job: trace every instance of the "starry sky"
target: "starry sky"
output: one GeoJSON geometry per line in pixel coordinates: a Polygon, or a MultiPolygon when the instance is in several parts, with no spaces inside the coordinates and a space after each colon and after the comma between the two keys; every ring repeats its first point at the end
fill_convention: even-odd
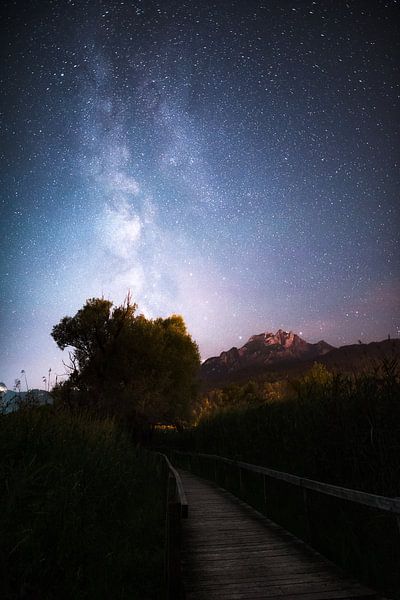
{"type": "Polygon", "coordinates": [[[105,296],[120,304],[129,288],[141,311],[151,318],[181,312],[204,358],[245,342],[251,334],[291,328],[309,341],[324,339],[333,346],[398,336],[400,327],[399,210],[399,51],[397,0],[188,1],[8,0],[2,3],[1,132],[1,267],[0,377],[10,388],[24,368],[30,387],[40,385],[50,366],[53,374],[63,374],[62,355],[49,335],[53,326],[66,314],[73,315],[89,297],[105,296]]]}

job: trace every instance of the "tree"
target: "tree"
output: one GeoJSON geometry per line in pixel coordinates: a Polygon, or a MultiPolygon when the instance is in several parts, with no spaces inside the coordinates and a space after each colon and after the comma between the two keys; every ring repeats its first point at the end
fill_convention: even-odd
{"type": "Polygon", "coordinates": [[[65,317],[52,329],[52,336],[61,350],[70,347],[71,371],[69,379],[64,385],[68,395],[68,402],[75,398],[73,403],[91,407],[104,414],[116,416],[130,422],[135,426],[158,422],[180,425],[190,419],[192,409],[197,393],[197,378],[200,362],[198,347],[187,331],[183,318],[178,315],[152,320],[136,313],[137,307],[128,295],[124,303],[115,307],[112,302],[103,298],[92,298],[72,317],[65,317]]]}

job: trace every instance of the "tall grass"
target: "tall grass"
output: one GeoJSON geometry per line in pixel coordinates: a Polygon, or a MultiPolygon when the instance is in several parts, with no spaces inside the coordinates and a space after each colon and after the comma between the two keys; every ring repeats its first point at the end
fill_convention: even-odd
{"type": "Polygon", "coordinates": [[[87,416],[58,413],[48,407],[22,411],[0,417],[0,596],[5,599],[91,599],[158,598],[162,596],[164,543],[164,476],[160,468],[135,450],[129,438],[110,421],[96,421],[87,416]]]}

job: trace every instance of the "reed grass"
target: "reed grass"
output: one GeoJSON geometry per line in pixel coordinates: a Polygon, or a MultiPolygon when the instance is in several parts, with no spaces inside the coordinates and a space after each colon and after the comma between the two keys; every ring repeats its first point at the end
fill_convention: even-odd
{"type": "Polygon", "coordinates": [[[140,600],[163,597],[164,520],[164,483],[162,470],[134,448],[128,436],[111,421],[97,421],[88,415],[60,413],[47,406],[0,416],[0,596],[5,599],[112,599],[136,598],[140,600]]]}

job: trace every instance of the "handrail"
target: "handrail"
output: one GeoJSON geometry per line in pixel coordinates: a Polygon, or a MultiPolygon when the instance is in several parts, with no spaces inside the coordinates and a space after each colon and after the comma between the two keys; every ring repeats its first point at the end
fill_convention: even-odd
{"type": "Polygon", "coordinates": [[[225,463],[232,464],[240,468],[251,471],[277,479],[285,481],[299,487],[316,491],[323,494],[339,498],[361,504],[384,511],[400,515],[400,498],[381,496],[361,491],[325,483],[305,478],[299,476],[244,462],[231,459],[217,455],[201,453],[186,452],[174,450],[178,454],[193,456],[198,456],[203,458],[217,460],[225,463]]]}
{"type": "Polygon", "coordinates": [[[176,600],[183,599],[184,595],[181,571],[181,532],[182,534],[181,520],[188,517],[188,503],[180,476],[177,470],[175,469],[166,455],[160,452],[153,452],[164,461],[168,470],[166,496],[166,516],[165,520],[166,536],[165,573],[166,577],[167,595],[167,600],[176,600]]]}
{"type": "Polygon", "coordinates": [[[185,492],[183,486],[181,478],[177,470],[175,469],[166,455],[160,452],[156,453],[162,457],[163,457],[170,472],[175,480],[178,497],[179,501],[178,503],[181,508],[181,518],[188,518],[188,504],[185,492]]]}

